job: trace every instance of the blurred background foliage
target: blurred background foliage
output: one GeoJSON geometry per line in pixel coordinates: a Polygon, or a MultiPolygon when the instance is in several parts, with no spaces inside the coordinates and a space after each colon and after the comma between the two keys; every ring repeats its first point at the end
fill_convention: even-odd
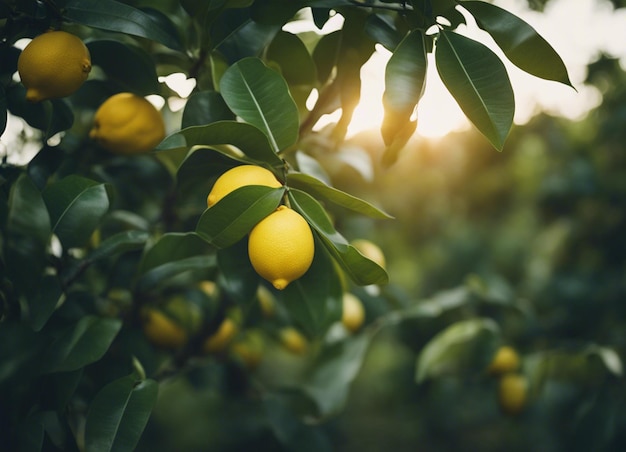
{"type": "MultiPolygon", "coordinates": [[[[603,103],[578,122],[541,114],[513,131],[504,153],[496,153],[476,131],[458,132],[436,141],[415,137],[401,154],[396,166],[383,169],[379,164],[383,147],[377,132],[363,132],[346,144],[367,151],[375,164],[371,181],[349,165],[326,167],[336,187],[376,203],[396,218],[393,222],[350,217],[337,219],[347,238],[374,237],[386,253],[392,284],[382,289],[369,287],[358,290],[370,318],[396,307],[419,306],[438,293],[441,300],[466,286],[482,295],[470,301],[460,302],[434,318],[407,320],[379,331],[354,382],[344,412],[320,424],[314,419],[294,436],[294,450],[318,450],[330,444],[342,451],[416,450],[429,451],[479,450],[484,451],[618,451],[626,447],[626,389],[621,372],[621,360],[625,355],[626,240],[623,233],[626,226],[626,156],[624,152],[626,109],[626,75],[618,61],[603,56],[589,67],[588,81],[603,93],[603,103]],[[415,382],[415,357],[437,333],[458,320],[491,317],[499,323],[499,341],[514,346],[522,357],[522,370],[532,382],[528,405],[519,416],[505,416],[498,407],[495,380],[478,371],[415,382]]],[[[236,368],[197,370],[188,377],[162,385],[160,401],[140,445],[140,450],[229,450],[279,450],[275,435],[284,438],[300,428],[283,422],[295,408],[263,397],[245,397],[256,391],[236,368]]],[[[301,357],[293,357],[270,341],[256,377],[261,382],[297,371],[301,357]]]]}

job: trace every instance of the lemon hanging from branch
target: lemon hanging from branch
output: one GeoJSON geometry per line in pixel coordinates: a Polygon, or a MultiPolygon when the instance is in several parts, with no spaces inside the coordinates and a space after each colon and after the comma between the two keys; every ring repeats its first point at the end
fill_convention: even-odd
{"type": "Polygon", "coordinates": [[[306,220],[297,212],[283,205],[258,223],[249,233],[248,252],[251,263],[256,272],[271,283],[277,290],[282,290],[290,283],[304,275],[311,265],[314,257],[314,241],[311,229],[306,220]]]}
{"type": "Polygon", "coordinates": [[[80,88],[89,75],[92,66],[89,51],[81,39],[74,35],[63,31],[49,31],[37,36],[27,45],[18,58],[18,71],[22,83],[26,89],[26,99],[31,102],[40,102],[47,99],[62,98],[70,95],[80,88]]]}
{"type": "Polygon", "coordinates": [[[233,168],[222,174],[216,181],[207,198],[207,206],[210,207],[215,204],[225,196],[238,188],[249,185],[259,185],[277,188],[283,186],[276,178],[272,172],[262,167],[254,165],[241,165],[233,168]]]}

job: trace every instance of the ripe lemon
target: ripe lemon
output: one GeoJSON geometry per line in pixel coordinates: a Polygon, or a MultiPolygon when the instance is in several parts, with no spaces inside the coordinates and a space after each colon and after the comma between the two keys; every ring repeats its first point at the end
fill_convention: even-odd
{"type": "Polygon", "coordinates": [[[498,400],[500,408],[503,413],[510,415],[516,415],[522,412],[526,405],[528,394],[528,382],[525,376],[520,374],[510,373],[501,377],[498,388],[498,400]]]}
{"type": "Polygon", "coordinates": [[[165,129],[164,122],[158,110],[146,99],[131,93],[118,93],[108,98],[98,109],[95,113],[93,127],[88,135],[106,149],[114,153],[128,155],[146,153],[153,149],[165,136],[165,129]]]}
{"type": "Polygon", "coordinates": [[[79,89],[88,76],[91,70],[91,59],[88,49],[77,36],[63,31],[49,31],[35,37],[20,54],[17,66],[21,81],[26,89],[26,100],[33,102],[40,102],[47,99],[66,97],[79,89]]]}
{"type": "Polygon", "coordinates": [[[279,336],[281,344],[289,351],[292,353],[301,355],[305,353],[308,348],[308,342],[306,338],[296,329],[292,327],[285,327],[279,331],[279,336]]]}
{"type": "Polygon", "coordinates": [[[518,371],[520,364],[520,359],[519,355],[515,349],[509,346],[502,346],[497,351],[493,359],[488,368],[488,372],[493,375],[502,375],[506,373],[518,371]]]}
{"type": "Polygon", "coordinates": [[[225,349],[236,335],[238,331],[237,326],[234,321],[229,318],[223,320],[216,332],[204,340],[202,348],[205,353],[216,353],[225,349]]]}
{"type": "Polygon", "coordinates": [[[163,313],[155,309],[146,309],[143,314],[143,332],[150,342],[159,347],[170,349],[180,348],[187,343],[188,338],[187,331],[163,313]]]}
{"type": "Polygon", "coordinates": [[[238,188],[248,185],[260,185],[278,188],[282,185],[276,178],[272,172],[262,167],[254,165],[242,165],[233,168],[222,174],[216,181],[207,198],[207,206],[210,207],[215,204],[225,196],[238,188]]]}
{"type": "Polygon", "coordinates": [[[288,284],[304,275],[311,265],[314,255],[314,241],[312,232],[306,220],[299,214],[293,210],[283,205],[258,223],[251,231],[249,235],[248,252],[251,263],[256,272],[271,283],[278,290],[284,289],[288,284]]]}
{"type": "Polygon", "coordinates": [[[343,300],[342,323],[347,330],[351,332],[356,332],[362,325],[365,319],[365,311],[362,303],[360,299],[350,292],[346,292],[343,296],[343,300]]]}
{"type": "Polygon", "coordinates": [[[379,246],[372,242],[366,239],[354,239],[351,243],[361,254],[378,264],[382,269],[386,268],[386,261],[385,256],[383,252],[379,246]]]}

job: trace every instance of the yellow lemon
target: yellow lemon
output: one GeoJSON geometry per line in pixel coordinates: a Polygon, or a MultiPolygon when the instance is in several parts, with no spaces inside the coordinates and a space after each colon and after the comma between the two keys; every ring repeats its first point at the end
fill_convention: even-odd
{"type": "Polygon", "coordinates": [[[350,292],[346,292],[343,296],[343,301],[342,322],[345,328],[351,332],[356,332],[362,325],[365,319],[365,311],[362,303],[360,299],[350,292]]]}
{"type": "Polygon", "coordinates": [[[111,152],[125,155],[146,153],[150,151],[165,137],[165,125],[160,113],[148,100],[134,94],[125,92],[116,94],[108,98],[98,109],[95,113],[93,127],[88,135],[103,147],[111,152]]]}
{"type": "Polygon", "coordinates": [[[509,373],[501,377],[498,388],[498,400],[500,408],[503,413],[510,415],[516,415],[522,412],[526,405],[528,394],[528,382],[525,376],[513,373],[509,373]]]}
{"type": "Polygon", "coordinates": [[[17,66],[21,81],[26,89],[26,100],[33,102],[38,102],[48,99],[66,97],[79,89],[88,76],[91,70],[91,59],[88,49],[77,36],[63,31],[49,31],[34,38],[20,54],[17,66]]]}
{"type": "Polygon", "coordinates": [[[215,353],[224,350],[230,343],[236,335],[238,331],[237,326],[233,320],[227,318],[223,320],[216,332],[204,340],[202,348],[205,353],[215,353]]]}
{"type": "Polygon", "coordinates": [[[283,186],[276,178],[272,172],[262,167],[254,165],[242,165],[233,168],[222,174],[216,181],[207,198],[207,206],[210,207],[215,204],[225,196],[238,188],[249,185],[261,185],[276,188],[283,186]]]}
{"type": "Polygon", "coordinates": [[[296,329],[292,327],[285,327],[279,331],[279,335],[280,341],[285,348],[292,353],[297,354],[304,354],[308,348],[308,342],[306,338],[296,329]]]}
{"type": "Polygon", "coordinates": [[[314,255],[314,240],[312,232],[307,222],[300,214],[285,206],[280,206],[278,209],[259,222],[251,231],[249,235],[248,252],[251,263],[256,272],[271,283],[278,290],[284,289],[288,284],[304,275],[311,265],[314,255]]]}
{"type": "Polygon", "coordinates": [[[366,239],[354,239],[351,243],[361,254],[378,264],[382,269],[386,268],[386,261],[385,256],[383,252],[379,246],[372,242],[366,239]]]}
{"type": "Polygon", "coordinates": [[[516,350],[510,346],[503,346],[498,349],[491,362],[488,368],[488,373],[495,375],[500,375],[518,370],[520,365],[520,357],[516,350]]]}
{"type": "Polygon", "coordinates": [[[179,348],[186,344],[188,339],[187,331],[160,311],[153,309],[146,309],[143,314],[143,331],[148,340],[157,346],[168,349],[174,349],[179,348]]]}

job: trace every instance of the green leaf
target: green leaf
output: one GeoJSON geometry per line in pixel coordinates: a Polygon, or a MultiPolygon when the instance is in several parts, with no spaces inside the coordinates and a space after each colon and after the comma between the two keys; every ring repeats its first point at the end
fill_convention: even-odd
{"type": "Polygon", "coordinates": [[[88,41],[87,46],[91,55],[92,64],[101,68],[111,82],[115,84],[120,91],[129,91],[141,96],[158,93],[160,88],[154,62],[150,56],[139,47],[127,45],[119,41],[111,40],[88,41]]]}
{"type": "Polygon", "coordinates": [[[77,247],[84,245],[109,209],[109,197],[105,185],[76,175],[70,175],[51,185],[42,193],[48,209],[53,230],[65,248],[77,247]]]}
{"type": "Polygon", "coordinates": [[[311,86],[316,82],[316,69],[315,64],[305,45],[297,35],[283,31],[280,31],[275,37],[267,50],[266,58],[271,61],[277,63],[280,67],[282,75],[290,86],[304,85],[311,86]]]}
{"type": "Polygon", "coordinates": [[[292,172],[288,174],[286,183],[288,187],[299,189],[308,193],[315,197],[349,210],[360,214],[379,219],[387,219],[394,218],[367,202],[328,185],[314,177],[303,173],[292,172]]]}
{"type": "Polygon", "coordinates": [[[50,218],[41,194],[31,179],[27,175],[21,174],[12,186],[9,195],[6,228],[6,240],[3,240],[5,262],[10,263],[6,268],[7,275],[11,278],[18,290],[30,295],[35,295],[38,283],[41,279],[45,264],[46,250],[51,234],[50,218]]]}
{"type": "Polygon", "coordinates": [[[247,239],[245,238],[230,247],[218,250],[217,257],[218,267],[220,271],[219,280],[220,285],[229,296],[245,309],[251,308],[256,299],[255,297],[260,280],[259,276],[251,265],[248,255],[247,239]]]}
{"type": "Polygon", "coordinates": [[[426,344],[420,353],[417,361],[416,378],[418,383],[430,378],[453,375],[466,376],[473,373],[481,373],[488,365],[498,344],[499,327],[492,319],[484,318],[478,318],[458,322],[451,325],[439,333],[426,344]]]}
{"type": "Polygon", "coordinates": [[[298,137],[299,120],[297,107],[289,93],[287,84],[281,75],[270,69],[259,58],[246,58],[232,65],[224,74],[220,82],[220,91],[231,110],[245,121],[257,127],[265,133],[274,152],[278,153],[295,143],[298,137]]]}
{"type": "Polygon", "coordinates": [[[229,109],[220,93],[213,91],[203,91],[192,94],[187,100],[183,114],[181,128],[184,129],[191,126],[197,126],[209,124],[224,120],[235,120],[235,115],[229,109]]]}
{"type": "Polygon", "coordinates": [[[149,15],[134,7],[112,0],[68,0],[63,15],[64,19],[94,28],[123,33],[153,40],[175,50],[182,50],[182,45],[177,35],[172,35],[169,29],[163,28],[149,15]]]}
{"type": "Polygon", "coordinates": [[[159,285],[168,279],[187,271],[214,267],[216,263],[215,256],[211,254],[211,247],[196,234],[192,233],[167,233],[162,236],[151,246],[146,250],[138,267],[138,279],[136,285],[138,291],[145,291],[159,285]]]}
{"type": "Polygon", "coordinates": [[[89,315],[80,319],[76,324],[71,326],[60,336],[50,344],[45,367],[47,372],[62,372],[73,371],[100,360],[106,352],[117,335],[122,325],[121,321],[117,319],[103,318],[89,315]]]}
{"type": "Polygon", "coordinates": [[[44,275],[38,286],[38,292],[36,296],[28,299],[28,314],[31,325],[34,331],[40,331],[45,325],[52,314],[63,295],[63,291],[59,280],[56,275],[44,275]]]}
{"type": "Polygon", "coordinates": [[[316,238],[315,245],[315,254],[311,267],[303,276],[292,282],[284,289],[277,294],[293,320],[299,324],[307,333],[313,336],[319,336],[326,332],[331,325],[341,319],[342,311],[342,300],[343,290],[340,277],[336,266],[320,240],[316,238]]]}
{"type": "Polygon", "coordinates": [[[333,226],[326,212],[316,199],[304,192],[291,188],[288,193],[290,203],[292,208],[301,214],[319,235],[324,245],[331,255],[335,259],[357,285],[388,284],[388,276],[385,270],[377,264],[364,256],[345,239],[333,226]]]}
{"type": "Polygon", "coordinates": [[[499,7],[483,1],[463,1],[461,5],[472,14],[480,27],[489,33],[510,61],[521,69],[537,77],[562,83],[572,87],[565,65],[559,55],[547,41],[537,33],[534,28],[517,16],[499,7]]]}
{"type": "Polygon", "coordinates": [[[158,393],[158,384],[152,380],[137,381],[133,376],[121,378],[110,383],[100,390],[89,407],[85,427],[85,449],[90,452],[130,451],[134,450],[144,430],[157,399],[158,393]]]}
{"type": "Polygon", "coordinates": [[[121,232],[109,237],[100,244],[100,246],[90,253],[87,259],[91,262],[93,262],[111,257],[123,253],[143,248],[149,237],[148,233],[144,231],[131,230],[121,232]]]}
{"type": "Polygon", "coordinates": [[[511,127],[515,108],[515,102],[512,88],[504,65],[496,55],[483,44],[453,32],[443,30],[439,32],[435,53],[435,58],[437,69],[442,80],[468,118],[489,140],[498,150],[502,150],[503,145],[511,127]]]}
{"type": "Polygon", "coordinates": [[[389,146],[410,120],[410,117],[415,109],[424,91],[427,65],[426,51],[423,30],[414,30],[402,40],[393,53],[387,64],[385,74],[385,90],[383,96],[383,103],[385,110],[385,116],[382,129],[382,133],[385,144],[389,146]]]}
{"type": "Polygon", "coordinates": [[[260,221],[276,209],[279,205],[284,193],[284,188],[273,188],[262,186],[251,185],[239,188],[228,194],[217,203],[205,211],[198,222],[196,229],[196,233],[210,244],[218,248],[224,248],[232,245],[240,240],[260,221]]]}
{"type": "Polygon", "coordinates": [[[45,139],[49,138],[57,133],[68,129],[72,126],[74,119],[72,111],[64,99],[56,99],[48,100],[38,103],[33,103],[26,101],[26,90],[22,84],[16,84],[6,89],[6,99],[9,111],[14,115],[21,117],[31,126],[42,131],[45,139]]]}
{"type": "Polygon", "coordinates": [[[206,209],[206,199],[216,179],[222,174],[242,162],[224,154],[217,150],[205,148],[196,148],[190,152],[180,166],[177,172],[177,186],[182,196],[186,199],[190,199],[198,196],[199,208],[206,209]]]}
{"type": "Polygon", "coordinates": [[[0,135],[2,135],[6,129],[7,119],[7,101],[5,92],[4,87],[0,84],[0,135]]]}
{"type": "MultiPolygon", "coordinates": [[[[229,145],[235,147],[244,154],[238,157],[241,161],[249,161],[261,163],[281,168],[284,164],[271,147],[265,134],[254,125],[233,121],[220,121],[203,126],[195,126],[189,127],[169,136],[157,146],[157,150],[172,150],[190,148],[198,146],[209,147],[220,145],[229,145]]],[[[234,151],[229,152],[218,150],[234,159],[238,154],[234,151]]]]}
{"type": "Polygon", "coordinates": [[[341,41],[341,31],[338,30],[321,37],[313,51],[312,57],[317,68],[317,75],[319,84],[324,85],[329,79],[333,69],[336,65],[341,41]]]}
{"type": "Polygon", "coordinates": [[[319,356],[311,367],[309,375],[304,384],[304,390],[317,404],[319,416],[323,418],[328,417],[341,411],[347,400],[350,388],[362,365],[372,337],[366,334],[360,334],[335,343],[324,348],[319,356]]]}
{"type": "Polygon", "coordinates": [[[372,14],[367,20],[365,30],[369,37],[383,46],[392,53],[403,38],[402,34],[397,30],[392,17],[385,14],[372,14]]]}

